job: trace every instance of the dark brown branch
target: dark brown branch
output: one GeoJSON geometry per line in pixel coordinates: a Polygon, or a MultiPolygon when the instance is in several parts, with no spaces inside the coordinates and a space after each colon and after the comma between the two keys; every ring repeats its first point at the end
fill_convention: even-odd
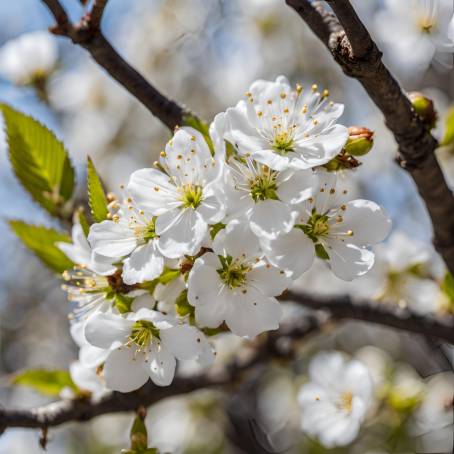
{"type": "Polygon", "coordinates": [[[50,29],[55,34],[68,37],[75,44],[79,45],[88,51],[96,62],[102,67],[118,82],[146,107],[151,113],[162,121],[171,131],[177,126],[183,124],[184,117],[191,113],[166,97],[156,89],[136,70],[123,59],[104,36],[101,31],[100,26],[107,0],[95,0],[92,10],[83,17],[79,24],[72,24],[69,20],[66,12],[58,0],[42,0],[47,6],[56,20],[56,25],[50,29]]]}
{"type": "Polygon", "coordinates": [[[159,387],[149,382],[136,391],[127,394],[115,392],[107,395],[97,402],[91,402],[87,399],[80,399],[60,401],[29,410],[12,410],[0,409],[0,434],[9,427],[38,428],[45,429],[72,421],[87,421],[104,414],[135,411],[140,407],[146,407],[166,398],[188,393],[200,389],[233,387],[242,380],[243,376],[258,365],[266,363],[276,358],[291,360],[294,354],[294,341],[299,341],[322,328],[327,319],[326,317],[318,317],[314,315],[300,320],[296,323],[281,326],[280,330],[259,337],[255,342],[253,353],[242,359],[238,359],[222,371],[191,378],[176,378],[170,387],[159,387]]]}
{"type": "Polygon", "coordinates": [[[438,145],[436,141],[413,110],[410,102],[397,82],[382,62],[382,55],[348,0],[330,0],[329,3],[337,16],[323,8],[321,2],[311,2],[307,0],[286,0],[286,3],[296,11],[329,50],[346,75],[358,79],[372,100],[383,113],[387,127],[392,131],[399,146],[400,164],[409,171],[426,206],[432,221],[435,247],[442,256],[450,272],[454,274],[454,197],[447,184],[434,152],[438,145]]]}
{"type": "Polygon", "coordinates": [[[327,311],[333,319],[341,320],[346,319],[358,320],[390,327],[423,335],[431,339],[436,338],[454,345],[454,317],[448,316],[442,318],[416,315],[407,310],[400,309],[399,307],[368,301],[353,300],[349,296],[323,297],[304,294],[288,291],[281,298],[281,300],[288,301],[293,301],[311,309],[327,311]]]}

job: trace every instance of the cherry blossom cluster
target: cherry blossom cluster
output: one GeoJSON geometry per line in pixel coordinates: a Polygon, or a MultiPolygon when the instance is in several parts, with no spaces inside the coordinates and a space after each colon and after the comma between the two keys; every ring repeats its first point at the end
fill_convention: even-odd
{"type": "Polygon", "coordinates": [[[239,104],[217,115],[206,134],[190,127],[178,128],[153,167],[133,172],[120,197],[111,199],[109,219],[91,225],[88,234],[77,221],[73,229],[73,244],[62,243],[58,246],[79,266],[64,275],[70,300],[78,304],[72,326],[73,337],[80,347],[79,361],[71,369],[74,382],[94,392],[104,388],[127,392],[140,387],[150,378],[158,386],[170,385],[175,373],[176,361],[194,360],[207,367],[215,358],[209,337],[220,332],[231,332],[240,337],[252,338],[260,333],[278,328],[283,311],[277,298],[318,259],[323,260],[340,279],[351,280],[366,273],[374,264],[374,255],[369,247],[385,239],[390,229],[390,221],[382,208],[369,200],[351,200],[345,184],[349,171],[332,171],[331,163],[344,153],[349,137],[349,129],[336,123],[343,111],[343,105],[331,102],[327,91],[320,92],[316,86],[292,88],[285,77],[278,77],[275,82],[256,80],[239,104]]]}

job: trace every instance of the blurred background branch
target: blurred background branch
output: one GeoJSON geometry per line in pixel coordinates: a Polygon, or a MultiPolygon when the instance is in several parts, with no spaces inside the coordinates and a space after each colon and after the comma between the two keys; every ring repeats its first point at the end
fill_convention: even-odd
{"type": "Polygon", "coordinates": [[[88,51],[96,62],[102,67],[118,82],[146,107],[152,114],[158,118],[171,130],[184,123],[184,117],[191,114],[187,110],[165,96],[153,86],[135,69],[123,59],[104,36],[101,30],[101,20],[108,0],[95,1],[91,11],[86,14],[77,25],[71,23],[66,12],[58,0],[42,0],[47,6],[56,20],[56,25],[50,28],[52,33],[70,38],[73,43],[81,46],[88,51]]]}

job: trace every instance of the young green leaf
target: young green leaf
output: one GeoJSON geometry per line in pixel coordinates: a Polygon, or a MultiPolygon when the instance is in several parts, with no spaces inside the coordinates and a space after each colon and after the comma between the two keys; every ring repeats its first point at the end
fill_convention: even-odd
{"type": "Polygon", "coordinates": [[[61,215],[65,204],[72,196],[75,184],[75,175],[68,154],[63,145],[49,129],[31,117],[19,112],[4,104],[0,104],[0,109],[3,113],[10,160],[16,176],[21,183],[34,199],[38,203],[50,213],[55,216],[61,215]]]}
{"type": "Polygon", "coordinates": [[[87,187],[90,207],[93,218],[96,222],[100,222],[107,219],[108,211],[107,205],[108,205],[107,199],[100,179],[97,173],[93,163],[90,157],[88,157],[87,164],[87,187]]]}
{"type": "Polygon", "coordinates": [[[13,220],[8,222],[14,232],[27,247],[31,250],[52,270],[60,273],[73,267],[74,263],[57,247],[55,243],[60,242],[71,242],[69,236],[53,229],[41,226],[30,225],[18,220],[13,220]]]}
{"type": "Polygon", "coordinates": [[[73,382],[68,371],[60,370],[54,370],[35,369],[31,370],[27,370],[14,376],[12,383],[16,385],[20,385],[29,387],[43,394],[51,396],[58,396],[64,388],[68,387],[77,392],[78,388],[73,382]]]}

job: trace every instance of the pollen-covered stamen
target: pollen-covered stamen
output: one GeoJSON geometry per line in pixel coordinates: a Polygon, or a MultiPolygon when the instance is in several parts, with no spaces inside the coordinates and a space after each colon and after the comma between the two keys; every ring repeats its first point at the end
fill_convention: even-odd
{"type": "Polygon", "coordinates": [[[179,188],[181,195],[181,199],[184,208],[191,208],[195,209],[200,206],[200,205],[203,200],[203,190],[202,186],[193,184],[185,184],[179,188]]]}
{"type": "Polygon", "coordinates": [[[222,266],[220,269],[216,269],[223,282],[231,289],[241,287],[245,285],[247,281],[247,273],[251,270],[251,266],[243,260],[245,258],[240,258],[234,259],[230,256],[225,257],[223,256],[218,256],[222,266]]]}
{"type": "Polygon", "coordinates": [[[139,242],[146,243],[155,238],[158,238],[155,230],[155,223],[156,219],[154,217],[150,220],[147,220],[144,224],[143,219],[138,220],[136,217],[130,217],[130,225],[133,230],[135,235],[139,242]]]}
{"type": "Polygon", "coordinates": [[[64,272],[62,276],[67,283],[62,285],[62,289],[68,294],[68,301],[77,303],[78,307],[73,312],[69,318],[81,318],[96,308],[105,301],[105,296],[107,292],[111,290],[107,277],[98,275],[81,266],[75,266],[73,270],[64,272]]]}
{"type": "Polygon", "coordinates": [[[135,322],[133,326],[126,346],[130,347],[134,343],[138,348],[135,349],[140,352],[147,347],[154,338],[159,340],[159,331],[152,322],[144,320],[140,320],[135,322]]]}
{"type": "Polygon", "coordinates": [[[274,200],[278,200],[277,191],[277,186],[276,181],[278,172],[272,171],[266,166],[260,166],[260,170],[253,178],[249,180],[249,189],[252,199],[256,202],[270,199],[274,200]]]}

